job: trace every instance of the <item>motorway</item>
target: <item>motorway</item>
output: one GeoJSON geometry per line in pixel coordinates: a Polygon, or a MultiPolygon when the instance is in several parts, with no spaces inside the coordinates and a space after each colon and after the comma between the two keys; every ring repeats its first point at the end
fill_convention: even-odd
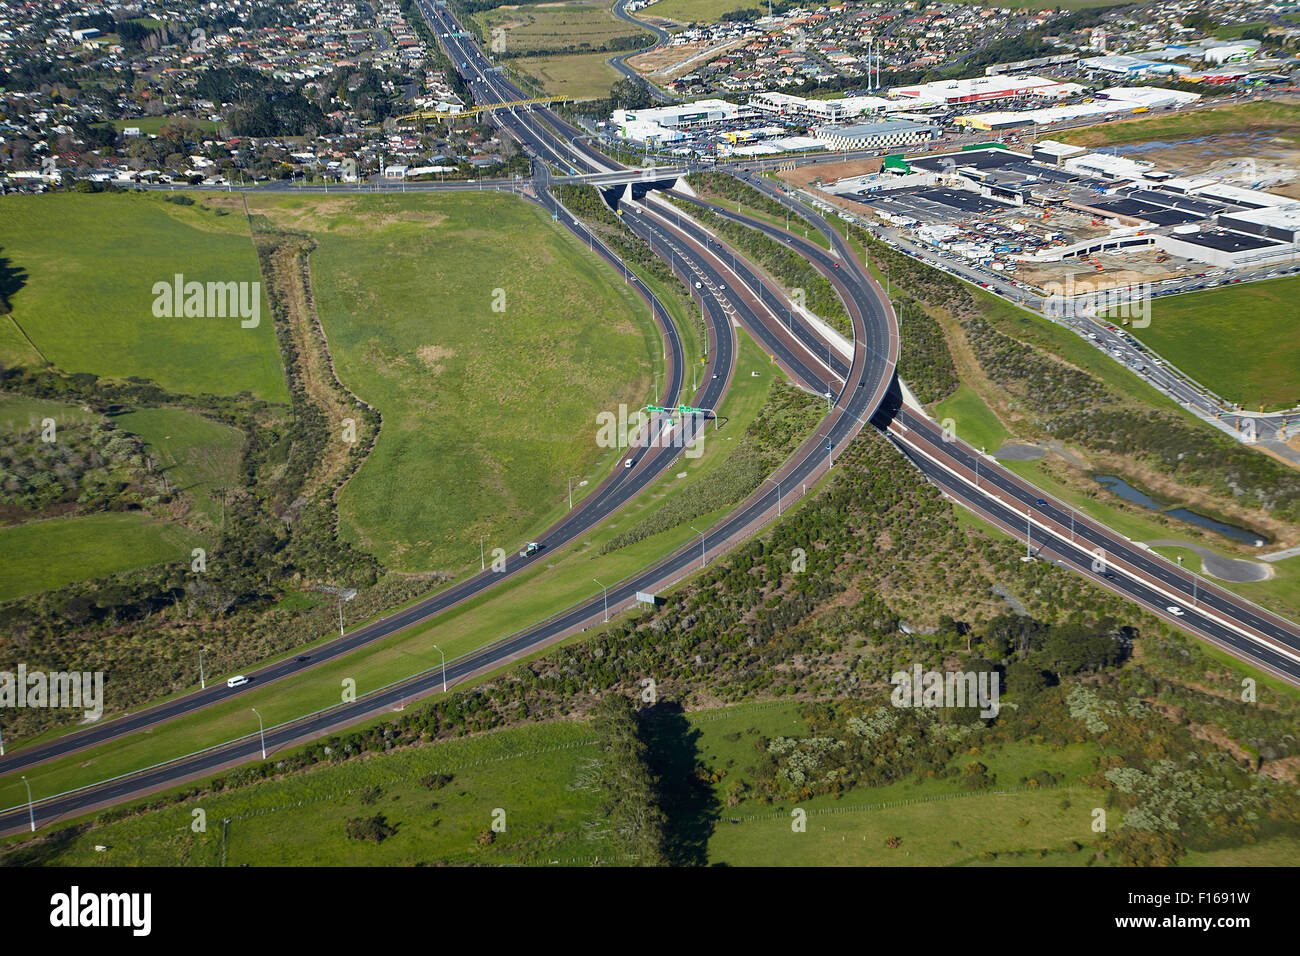
{"type": "MultiPolygon", "coordinates": [[[[876,420],[922,471],[949,494],[1028,541],[1048,546],[1069,567],[1081,568],[1092,580],[1129,598],[1155,614],[1293,682],[1300,682],[1300,629],[1295,624],[1177,566],[1058,501],[942,430],[918,411],[899,405],[890,412],[883,410],[876,420]],[[1086,554],[1087,560],[1080,566],[1076,552],[1086,554]]],[[[857,298],[879,293],[879,289],[860,285],[861,270],[828,268],[828,255],[817,244],[751,218],[748,224],[786,242],[832,280],[840,278],[858,286],[852,293],[857,298]]],[[[820,218],[807,215],[793,200],[763,181],[749,179],[749,183],[811,222],[820,218]]],[[[749,218],[716,205],[700,203],[738,222],[749,218]]]]}
{"type": "MultiPolygon", "coordinates": [[[[548,620],[447,664],[447,681],[500,666],[567,634],[581,630],[635,604],[637,591],[658,591],[743,540],[776,515],[785,501],[825,475],[836,453],[846,447],[882,399],[893,376],[893,362],[868,364],[866,349],[858,348],[848,377],[857,387],[843,389],[826,423],[767,484],[700,536],[653,566],[548,620]]],[[[254,734],[222,746],[171,761],[166,765],[39,802],[42,820],[59,818],[170,786],[259,755],[262,747],[254,734]]],[[[217,686],[106,724],[70,735],[43,746],[9,753],[0,764],[7,773],[112,738],[144,729],[247,690],[217,686]]],[[[442,687],[442,673],[434,671],[283,726],[267,729],[268,748],[314,738],[442,687]]],[[[502,576],[486,572],[385,621],[317,648],[308,661],[285,661],[254,673],[253,687],[282,678],[429,617],[432,610],[466,598],[502,576]]],[[[714,322],[710,369],[731,368],[734,345],[720,310],[729,305],[722,271],[706,257],[694,262],[686,246],[671,259],[684,279],[705,274],[720,295],[700,296],[714,322]]],[[[514,111],[501,111],[497,118],[540,156],[597,169],[600,161],[514,111]]],[[[617,473],[591,497],[590,518],[600,509],[607,514],[642,488],[658,470],[640,462],[625,476],[617,473]]],[[[715,407],[726,382],[716,371],[695,401],[702,407],[715,407]]],[[[779,335],[771,341],[774,356],[787,369],[798,369],[803,362],[779,335]]],[[[583,227],[561,210],[542,188],[538,198],[569,229],[591,242],[583,227]]],[[[568,517],[543,540],[543,554],[573,536],[568,517]]],[[[25,823],[24,807],[0,815],[0,833],[20,829],[25,823]]],[[[739,295],[732,309],[757,333],[763,325],[739,295]]],[[[539,560],[537,556],[509,559],[507,571],[517,570],[539,560]]],[[[677,349],[671,391],[680,387],[681,354],[677,349]]],[[[649,233],[652,227],[634,214],[624,218],[649,233]]],[[[650,452],[675,458],[681,449],[669,448],[650,452]]],[[[519,99],[517,91],[496,91],[500,99],[519,99]]],[[[871,299],[872,308],[881,310],[879,300],[871,299]]],[[[557,118],[546,117],[558,127],[564,126],[557,118]]],[[[894,322],[891,314],[876,320],[894,322]]],[[[479,72],[480,90],[487,85],[479,72]]]]}
{"type": "MultiPolygon", "coordinates": [[[[985,463],[961,443],[947,441],[934,423],[899,404],[895,370],[899,344],[897,323],[887,298],[856,260],[844,237],[821,218],[764,182],[750,181],[830,239],[832,251],[764,223],[748,222],[794,247],[828,277],[844,299],[855,330],[852,360],[839,354],[786,306],[785,292],[695,224],[646,203],[633,203],[622,214],[631,228],[652,241],[689,287],[694,285],[713,327],[712,370],[697,405],[716,408],[733,360],[731,320],[748,327],[786,371],[812,391],[830,390],[833,401],[821,428],[764,485],[703,534],[651,566],[551,618],[446,664],[446,682],[491,670],[636,605],[637,592],[663,590],[747,538],[778,514],[781,504],[827,475],[839,454],[868,421],[882,429],[927,476],[955,498],[1013,533],[1022,516],[1039,551],[1085,574],[1098,559],[1105,570],[1092,578],[1145,608],[1288,679],[1300,682],[1300,628],[1131,544],[1128,540],[1058,503],[994,462],[985,463]]],[[[262,755],[258,736],[254,734],[155,768],[38,802],[40,820],[47,822],[166,788],[262,755]]],[[[316,738],[444,688],[444,674],[435,669],[308,717],[266,730],[267,750],[316,738]]],[[[669,447],[647,451],[631,469],[618,468],[585,502],[546,534],[543,556],[641,491],[681,450],[669,447]]],[[[317,648],[308,661],[285,661],[257,672],[253,687],[284,677],[414,623],[489,586],[502,576],[486,571],[398,615],[317,648]]],[[[576,139],[578,132],[545,108],[532,111],[501,110],[494,116],[539,159],[593,172],[614,168],[576,139]]],[[[144,720],[147,727],[244,691],[218,686],[177,700],[38,747],[9,754],[0,763],[5,772],[91,744],[95,733],[135,732],[129,721],[144,720]]],[[[473,46],[448,36],[448,51],[467,74],[481,103],[521,98],[473,46]]],[[[567,228],[596,248],[597,242],[548,195],[546,168],[538,163],[537,198],[567,228]]],[[[666,394],[680,394],[682,366],[680,346],[669,332],[673,358],[666,394]]],[[[430,21],[449,34],[459,28],[442,7],[419,0],[430,21]]],[[[27,805],[0,813],[0,834],[27,826],[27,805]]],[[[508,569],[517,572],[540,558],[509,558],[508,569]]],[[[667,315],[639,285],[662,322],[667,315]]]]}

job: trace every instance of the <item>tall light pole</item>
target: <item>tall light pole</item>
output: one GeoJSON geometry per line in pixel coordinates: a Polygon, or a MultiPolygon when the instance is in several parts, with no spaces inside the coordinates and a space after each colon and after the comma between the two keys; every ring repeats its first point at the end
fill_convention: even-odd
{"type": "Polygon", "coordinates": [[[486,566],[485,561],[485,551],[483,542],[488,535],[482,535],[480,538],[481,562],[481,570],[485,570],[486,566]]]}
{"type": "MultiPolygon", "coordinates": [[[[203,648],[200,648],[199,653],[200,672],[201,680],[201,689],[205,689],[206,687],[205,675],[203,661],[203,648]]],[[[0,756],[4,751],[0,748],[0,756]]]]}
{"type": "Polygon", "coordinates": [[[443,693],[447,693],[447,687],[445,667],[445,654],[436,643],[432,647],[440,653],[442,661],[442,675],[443,693]]]}
{"type": "Polygon", "coordinates": [[[701,568],[705,568],[706,562],[705,533],[691,525],[691,529],[701,536],[701,568]]]}
{"type": "Polygon", "coordinates": [[[31,832],[35,833],[36,829],[34,814],[34,803],[30,783],[24,774],[21,778],[26,785],[29,798],[29,808],[30,826],[31,832]]]}
{"type": "Polygon", "coordinates": [[[607,589],[603,584],[596,579],[593,578],[594,583],[603,588],[604,600],[604,622],[607,623],[609,619],[608,614],[607,589]]]}
{"type": "Polygon", "coordinates": [[[264,728],[262,718],[256,708],[251,708],[253,713],[258,716],[259,724],[259,732],[261,740],[262,758],[264,761],[266,758],[266,752],[264,734],[264,728]]]}
{"type": "Polygon", "coordinates": [[[573,475],[568,477],[567,482],[568,482],[569,502],[569,508],[571,511],[573,507],[572,484],[572,479],[582,477],[579,475],[573,475]]]}

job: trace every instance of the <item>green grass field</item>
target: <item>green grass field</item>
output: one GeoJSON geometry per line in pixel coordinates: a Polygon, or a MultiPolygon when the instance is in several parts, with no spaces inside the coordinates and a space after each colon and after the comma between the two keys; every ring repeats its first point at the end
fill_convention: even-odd
{"type": "Polygon", "coordinates": [[[129,127],[140,129],[142,135],[152,134],[157,135],[163,127],[183,123],[200,127],[212,133],[216,133],[220,126],[218,122],[191,116],[160,116],[156,117],[144,117],[132,119],[120,119],[110,121],[112,126],[119,131],[129,127]]]}
{"type": "Polygon", "coordinates": [[[1300,405],[1300,338],[1296,334],[1296,302],[1300,294],[1300,277],[1286,277],[1163,298],[1154,302],[1149,327],[1131,329],[1132,334],[1169,361],[1229,401],[1240,403],[1245,408],[1275,410],[1300,405]]]}
{"type": "Polygon", "coordinates": [[[1059,139],[1081,146],[1101,146],[1152,141],[1175,142],[1199,137],[1266,130],[1293,132],[1300,129],[1300,104],[1269,101],[1229,105],[1155,117],[1106,123],[1095,126],[1061,132],[1059,139]]]}
{"type": "Polygon", "coordinates": [[[597,752],[587,725],[562,722],[487,734],[311,770],[280,781],[270,781],[111,824],[51,849],[39,862],[60,865],[156,866],[323,865],[408,865],[437,862],[470,865],[583,863],[610,855],[604,839],[591,839],[584,824],[595,820],[597,793],[573,788],[597,752]],[[371,817],[380,812],[398,831],[380,844],[350,839],[344,834],[348,819],[371,817]],[[504,811],[505,830],[486,846],[476,842],[499,808],[504,811]],[[424,786],[420,779],[430,774],[451,774],[451,781],[436,790],[424,786]],[[206,831],[192,830],[196,808],[206,814],[206,831]],[[95,844],[109,846],[107,852],[94,852],[95,844]]]}
{"type": "Polygon", "coordinates": [[[118,427],[143,438],[149,452],[161,465],[172,486],[188,496],[196,508],[213,521],[220,521],[220,499],[218,489],[239,487],[238,470],[244,437],[238,430],[180,408],[143,408],[120,415],[114,419],[118,427]]]}
{"type": "Polygon", "coordinates": [[[660,0],[634,15],[649,21],[658,18],[670,19],[679,23],[711,23],[716,21],[724,14],[751,6],[742,0],[660,0]]]}
{"type": "MultiPolygon", "coordinates": [[[[28,775],[37,794],[55,793],[130,771],[248,733],[248,706],[257,706],[270,726],[338,702],[340,681],[351,677],[360,694],[440,664],[435,642],[449,660],[536,622],[595,593],[594,577],[611,584],[695,536],[689,525],[682,525],[605,555],[600,553],[603,545],[621,531],[652,515],[722,465],[730,454],[735,439],[761,409],[768,386],[777,371],[760,349],[741,333],[735,380],[722,411],[726,422],[719,433],[709,432],[701,458],[683,459],[679,471],[669,472],[615,517],[521,576],[507,589],[493,591],[442,614],[434,623],[400,632],[336,662],[321,665],[291,684],[254,688],[235,702],[213,706],[168,724],[167,733],[136,735],[34,767],[28,775]]],[[[16,774],[0,775],[0,807],[22,798],[23,786],[16,774]]],[[[703,529],[722,513],[716,512],[690,522],[703,529]]]]}
{"type": "Polygon", "coordinates": [[[511,67],[530,77],[542,85],[545,94],[578,99],[608,97],[610,87],[622,77],[605,62],[611,54],[605,53],[526,57],[509,61],[511,67]]]}
{"type": "Polygon", "coordinates": [[[982,448],[991,455],[1012,436],[970,386],[962,383],[951,397],[936,405],[933,410],[933,418],[942,425],[948,419],[952,419],[952,432],[956,437],[977,449],[982,448]]]}
{"type": "Polygon", "coordinates": [[[358,197],[329,200],[258,197],[249,204],[275,221],[312,234],[319,243],[310,260],[315,301],[341,381],[384,416],[379,438],[370,456],[340,495],[341,532],[399,570],[461,569],[486,533],[501,547],[515,548],[567,499],[566,476],[579,475],[594,484],[617,457],[595,445],[597,413],[625,404],[635,409],[645,402],[662,345],[646,308],[625,285],[609,282],[605,265],[551,223],[542,211],[512,198],[487,193],[433,198],[421,195],[358,197]]]}
{"type": "MultiPolygon", "coordinates": [[[[101,826],[63,841],[13,852],[4,862],[55,865],[411,865],[420,862],[575,865],[610,858],[609,846],[596,832],[598,794],[580,785],[596,751],[590,729],[582,723],[555,722],[494,732],[308,770],[101,826]],[[346,820],[382,813],[398,831],[379,845],[346,838],[346,820]],[[498,809],[505,812],[506,830],[485,846],[477,841],[498,809]],[[430,773],[450,774],[452,780],[433,790],[420,782],[430,773]],[[196,810],[200,810],[207,829],[195,831],[196,810]]],[[[645,733],[657,767],[690,768],[697,759],[718,776],[712,804],[677,807],[672,830],[705,837],[706,856],[684,862],[739,865],[845,864],[942,865],[1038,860],[1045,851],[1060,865],[1075,861],[1068,843],[1091,844],[1091,808],[1103,804],[1099,794],[1076,784],[1092,767],[1095,744],[1076,744],[1058,752],[1026,742],[979,755],[997,779],[996,792],[965,792],[957,780],[915,780],[799,802],[809,815],[806,833],[790,830],[790,806],[744,801],[737,807],[725,806],[726,784],[749,777],[757,737],[807,733],[795,702],[748,704],[650,720],[645,733]],[[1019,778],[1040,769],[1064,774],[1072,788],[1020,791],[1019,778]],[[891,835],[903,838],[896,850],[883,845],[891,835]]]]}
{"type": "Polygon", "coordinates": [[[76,405],[10,394],[0,394],[0,430],[7,434],[18,431],[39,430],[44,419],[53,418],[57,426],[94,421],[98,416],[76,405]]]}
{"type": "Polygon", "coordinates": [[[635,35],[646,31],[613,16],[610,3],[605,0],[570,0],[566,2],[534,6],[510,6],[476,13],[474,17],[491,50],[496,28],[505,31],[501,35],[506,51],[555,52],[579,52],[583,50],[599,50],[611,39],[635,35]]]}
{"type": "Polygon", "coordinates": [[[0,529],[0,600],[51,589],[74,582],[158,563],[189,560],[191,548],[205,545],[204,540],[179,526],[161,522],[145,514],[138,513],[106,513],[81,517],[54,519],[0,529]]]}
{"type": "Polygon", "coordinates": [[[45,358],[64,372],[90,372],[106,378],[146,377],[177,393],[229,395],[245,390],[273,402],[288,400],[270,310],[263,294],[258,328],[243,328],[239,318],[158,318],[153,314],[155,282],[172,282],[176,273],[196,282],[260,282],[259,266],[243,216],[165,202],[162,196],[137,194],[66,194],[6,197],[3,204],[4,231],[0,253],[26,275],[25,283],[11,298],[13,313],[4,321],[10,328],[0,336],[0,361],[32,365],[32,351],[14,331],[19,327],[45,358]]]}

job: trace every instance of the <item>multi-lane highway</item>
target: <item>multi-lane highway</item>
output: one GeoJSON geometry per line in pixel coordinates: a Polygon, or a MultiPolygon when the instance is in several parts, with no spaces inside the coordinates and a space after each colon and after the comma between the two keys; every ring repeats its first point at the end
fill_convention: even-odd
{"type": "MultiPolygon", "coordinates": [[[[701,535],[651,566],[545,621],[446,664],[447,682],[489,670],[635,605],[637,592],[662,590],[744,539],[774,518],[782,505],[827,474],[836,457],[869,421],[881,429],[946,493],[1015,534],[1022,523],[1040,557],[1050,557],[1156,613],[1278,674],[1300,682],[1300,628],[1176,567],[1052,499],[1000,466],[946,436],[918,411],[902,407],[897,397],[898,326],[889,302],[838,231],[768,183],[750,182],[827,236],[831,251],[794,234],[714,206],[712,211],[747,223],[797,250],[828,278],[843,298],[854,329],[851,357],[791,308],[785,290],[687,216],[648,199],[625,206],[623,220],[661,255],[698,298],[710,323],[710,372],[695,404],[716,408],[729,379],[734,353],[732,322],[745,326],[797,383],[832,399],[824,423],[762,487],[701,535]]],[[[410,610],[317,648],[308,659],[282,662],[255,673],[252,687],[278,680],[438,613],[533,563],[623,505],[681,453],[671,446],[634,453],[634,468],[620,468],[543,538],[540,555],[508,558],[505,573],[481,573],[410,610]]],[[[625,267],[549,196],[547,164],[588,173],[614,170],[615,165],[586,146],[574,129],[548,110],[505,110],[494,113],[496,121],[520,140],[536,159],[536,200],[631,282],[625,267]]],[[[262,754],[256,734],[79,792],[46,797],[36,804],[39,819],[46,822],[181,783],[262,754]]],[[[444,675],[431,671],[266,732],[267,749],[315,738],[442,688],[444,675]]],[[[145,729],[243,691],[219,686],[2,758],[0,768],[5,773],[112,738],[145,729]]],[[[465,38],[444,7],[418,0],[481,103],[522,98],[465,38]]],[[[683,352],[662,305],[637,283],[667,335],[670,372],[664,396],[680,395],[683,352]]],[[[27,823],[27,806],[0,813],[0,833],[16,831],[27,823]]],[[[684,427],[708,427],[703,419],[687,418],[684,427]]]]}
{"type": "MultiPolygon", "coordinates": [[[[919,411],[899,405],[876,416],[888,434],[927,475],[958,500],[985,515],[993,515],[1010,531],[1036,546],[1049,545],[1065,566],[1083,570],[1095,581],[1122,594],[1148,610],[1286,679],[1300,683],[1300,629],[1293,623],[1179,567],[1055,499],[943,431],[919,411]],[[1073,559],[1080,550],[1088,555],[1083,565],[1073,559]]],[[[827,269],[826,254],[819,246],[787,233],[784,240],[829,277],[859,283],[860,269],[827,269]]],[[[796,214],[806,215],[793,200],[763,181],[750,182],[796,214]]],[[[776,237],[785,231],[751,219],[750,224],[776,237]]],[[[714,205],[712,211],[738,221],[747,218],[714,205]]],[[[865,297],[880,291],[859,285],[851,294],[865,297]]]]}

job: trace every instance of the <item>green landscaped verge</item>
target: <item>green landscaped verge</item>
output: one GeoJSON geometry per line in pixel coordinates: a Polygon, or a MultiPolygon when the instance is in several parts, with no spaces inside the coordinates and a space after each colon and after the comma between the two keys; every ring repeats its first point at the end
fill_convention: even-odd
{"type": "MultiPolygon", "coordinates": [[[[491,591],[441,614],[432,622],[392,635],[338,661],[319,665],[290,682],[250,690],[234,702],[219,704],[168,723],[165,731],[116,741],[30,769],[28,775],[38,795],[51,795],[172,758],[248,733],[249,707],[257,706],[269,727],[339,702],[343,679],[354,679],[358,695],[439,665],[442,659],[434,644],[451,660],[537,622],[600,591],[592,578],[610,585],[689,541],[696,534],[685,524],[602,556],[601,545],[667,504],[671,497],[689,493],[694,484],[723,465],[735,443],[762,407],[771,382],[780,372],[748,337],[740,331],[735,377],[722,411],[723,428],[708,433],[701,458],[685,458],[621,512],[580,540],[557,551],[515,579],[507,589],[491,591]]],[[[22,784],[15,774],[0,778],[0,808],[21,801],[22,784]]],[[[730,509],[722,507],[689,523],[704,530],[730,509]]],[[[212,681],[229,675],[208,675],[212,681]]]]}
{"type": "Polygon", "coordinates": [[[988,454],[994,453],[1012,437],[1000,421],[969,385],[963,383],[949,398],[935,405],[932,416],[943,427],[948,428],[947,420],[952,419],[951,432],[959,439],[977,449],[982,449],[988,454]]]}
{"type": "MultiPolygon", "coordinates": [[[[7,317],[57,369],[68,373],[89,372],[104,378],[144,377],[175,393],[231,395],[244,391],[271,402],[286,402],[288,394],[269,307],[261,290],[258,260],[243,216],[203,207],[203,194],[189,193],[195,205],[176,205],[158,194],[56,194],[3,198],[4,234],[0,251],[11,267],[27,273],[24,284],[11,295],[12,314],[7,317]],[[243,327],[241,317],[158,317],[155,313],[157,283],[172,283],[179,273],[188,282],[251,283],[245,290],[259,289],[257,327],[243,327]]],[[[31,351],[11,334],[0,335],[0,362],[32,365],[31,351]]]]}
{"type": "Polygon", "coordinates": [[[192,548],[207,545],[206,539],[178,525],[167,523],[142,512],[123,512],[44,520],[0,529],[0,600],[54,589],[70,583],[155,564],[189,561],[192,548]]]}
{"type": "Polygon", "coordinates": [[[1296,334],[1296,303],[1300,295],[1300,277],[1287,277],[1162,298],[1153,303],[1149,327],[1130,327],[1131,334],[1168,361],[1228,401],[1251,410],[1276,410],[1300,406],[1300,338],[1296,334]]]}
{"type": "Polygon", "coordinates": [[[309,258],[314,299],[340,381],[384,417],[375,447],[339,496],[341,535],[375,554],[389,567],[402,571],[463,570],[478,553],[480,535],[490,535],[489,547],[515,548],[564,512],[570,475],[594,485],[611,469],[618,452],[596,446],[597,414],[626,406],[635,411],[648,399],[653,374],[662,368],[663,340],[634,288],[608,281],[607,267],[533,205],[493,193],[452,196],[405,195],[347,197],[336,201],[258,196],[249,207],[282,227],[310,234],[318,245],[309,258]],[[510,236],[509,255],[500,243],[510,236]]]}
{"type": "Polygon", "coordinates": [[[1149,142],[1172,143],[1208,136],[1269,130],[1292,132],[1300,128],[1300,104],[1265,101],[1259,101],[1200,109],[1169,115],[1107,123],[1085,128],[1064,131],[1055,138],[1077,145],[1100,146],[1149,142]]]}
{"type": "Polygon", "coordinates": [[[34,863],[77,866],[410,865],[434,862],[492,865],[531,863],[585,865],[613,854],[603,839],[592,839],[585,823],[598,817],[599,793],[574,786],[598,753],[595,738],[586,723],[557,722],[495,732],[307,770],[281,780],[267,781],[119,821],[80,835],[34,863]],[[347,821],[382,814],[397,832],[380,843],[347,838],[347,821]],[[499,808],[505,811],[505,830],[485,845],[478,841],[499,808]],[[200,833],[191,828],[196,808],[203,811],[207,825],[200,833]]]}
{"type": "Polygon", "coordinates": [[[219,522],[221,518],[221,490],[238,488],[240,484],[238,473],[244,437],[237,429],[211,420],[184,408],[140,408],[114,417],[117,427],[140,437],[175,491],[182,493],[210,520],[219,522]]]}
{"type": "MultiPolygon", "coordinates": [[[[1064,483],[1046,469],[1041,461],[1021,461],[1007,460],[999,463],[1045,492],[1134,541],[1160,540],[1174,537],[1201,538],[1206,546],[1214,548],[1216,544],[1192,526],[1174,519],[1136,514],[1121,505],[1119,500],[1100,486],[1091,496],[1064,483]]],[[[953,397],[935,406],[930,416],[940,423],[952,417],[956,436],[977,448],[983,446],[990,454],[1011,437],[994,413],[970,386],[963,383],[953,397]]],[[[1291,564],[1285,561],[1274,565],[1275,576],[1267,581],[1243,584],[1219,582],[1228,589],[1288,617],[1300,617],[1300,559],[1293,559],[1291,564]]],[[[1215,548],[1227,556],[1234,556],[1225,547],[1215,548]]]]}

